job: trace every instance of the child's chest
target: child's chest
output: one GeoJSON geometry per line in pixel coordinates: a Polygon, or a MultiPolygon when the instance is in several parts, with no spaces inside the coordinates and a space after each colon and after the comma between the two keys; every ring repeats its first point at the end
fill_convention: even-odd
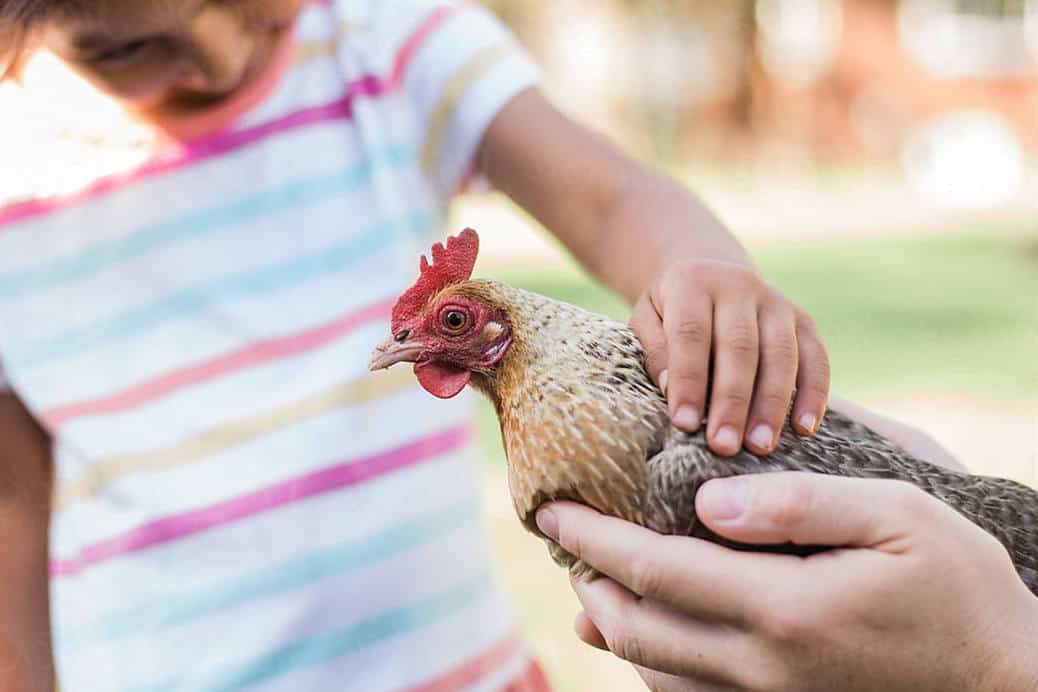
{"type": "Polygon", "coordinates": [[[0,354],[6,378],[55,437],[88,460],[177,443],[219,425],[310,404],[333,385],[364,379],[367,354],[384,329],[390,301],[414,276],[414,259],[441,225],[442,209],[423,181],[405,124],[395,124],[391,108],[359,107],[347,120],[325,112],[327,122],[300,128],[289,114],[279,128],[265,123],[214,146],[133,174],[130,180],[95,186],[74,202],[9,208],[0,232],[0,354]]]}

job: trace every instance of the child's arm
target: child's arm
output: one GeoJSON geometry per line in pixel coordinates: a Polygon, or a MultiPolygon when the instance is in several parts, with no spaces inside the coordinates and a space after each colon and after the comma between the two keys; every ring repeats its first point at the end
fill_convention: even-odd
{"type": "Polygon", "coordinates": [[[17,398],[11,393],[0,392],[0,544],[3,552],[0,558],[0,690],[15,692],[53,692],[54,682],[49,614],[48,535],[52,479],[50,445],[47,435],[34,421],[17,398]]]}
{"type": "Polygon", "coordinates": [[[795,385],[798,390],[791,420],[800,434],[812,434],[825,409],[829,384],[828,358],[812,319],[762,280],[740,244],[687,189],[641,165],[599,137],[577,125],[553,108],[537,89],[529,89],[506,106],[488,129],[480,150],[480,167],[490,180],[559,237],[584,265],[636,304],[632,326],[647,348],[649,371],[667,394],[673,423],[686,430],[696,430],[706,405],[708,368],[713,370],[707,438],[715,452],[733,455],[745,442],[751,450],[764,454],[774,449],[795,385]]]}

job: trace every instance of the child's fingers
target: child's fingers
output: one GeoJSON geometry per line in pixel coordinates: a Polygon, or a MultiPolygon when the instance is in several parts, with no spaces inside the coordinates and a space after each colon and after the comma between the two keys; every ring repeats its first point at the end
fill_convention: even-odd
{"type": "Polygon", "coordinates": [[[809,317],[801,315],[798,321],[797,336],[799,355],[799,364],[797,378],[797,393],[792,415],[792,425],[795,431],[802,435],[810,435],[815,432],[827,405],[830,383],[830,366],[826,350],[816,327],[809,317]]]}
{"type": "Polygon", "coordinates": [[[644,294],[640,300],[635,305],[629,325],[641,344],[645,355],[645,365],[650,378],[658,385],[666,396],[667,390],[666,377],[661,377],[667,365],[667,355],[666,340],[661,319],[653,306],[648,294],[644,294]]]}
{"type": "Polygon", "coordinates": [[[672,423],[681,430],[693,432],[699,429],[705,409],[710,360],[711,336],[713,325],[713,305],[708,295],[691,293],[674,286],[672,295],[663,294],[662,299],[666,305],[663,314],[663,327],[667,343],[667,387],[666,394],[672,423]]]}
{"type": "Polygon", "coordinates": [[[746,436],[747,445],[754,453],[767,454],[773,451],[788,412],[795,382],[798,365],[798,347],[793,310],[778,308],[769,310],[765,308],[760,317],[760,362],[746,436]]]}
{"type": "Polygon", "coordinates": [[[748,301],[738,301],[716,306],[714,334],[714,369],[708,429],[708,443],[716,453],[728,456],[736,454],[742,446],[746,420],[752,397],[759,356],[759,341],[757,312],[755,303],[748,301]]]}

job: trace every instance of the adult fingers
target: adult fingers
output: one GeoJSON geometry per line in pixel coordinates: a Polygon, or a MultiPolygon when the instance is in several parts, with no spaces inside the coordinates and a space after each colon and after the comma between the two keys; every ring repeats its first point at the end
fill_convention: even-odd
{"type": "Polygon", "coordinates": [[[608,650],[608,645],[603,636],[586,612],[582,611],[576,615],[574,622],[574,631],[581,640],[592,647],[602,650],[608,650]]]}
{"type": "Polygon", "coordinates": [[[741,653],[748,653],[745,632],[727,626],[697,620],[639,597],[610,579],[601,578],[588,583],[575,583],[574,588],[588,616],[602,636],[610,651],[633,664],[672,675],[717,680],[732,676],[732,660],[741,653]]]}
{"type": "Polygon", "coordinates": [[[795,472],[780,472],[748,475],[709,481],[700,488],[696,497],[696,514],[710,528],[724,537],[741,542],[759,544],[780,544],[790,542],[797,544],[842,547],[862,547],[896,550],[923,521],[929,521],[934,515],[936,501],[915,487],[903,482],[883,479],[860,479],[795,472]]]}
{"type": "MultiPolygon", "coordinates": [[[[543,533],[557,541],[567,551],[641,596],[669,604],[688,614],[722,622],[742,624],[761,608],[768,588],[761,569],[748,569],[744,561],[748,556],[699,539],[680,536],[664,536],[629,522],[601,514],[583,505],[569,502],[555,502],[541,508],[537,515],[538,526],[543,533]]],[[[758,568],[770,565],[770,561],[781,556],[756,555],[758,568]]]]}
{"type": "Polygon", "coordinates": [[[684,677],[671,675],[635,665],[634,667],[651,692],[735,692],[741,688],[725,684],[714,683],[701,679],[692,679],[684,677]]]}

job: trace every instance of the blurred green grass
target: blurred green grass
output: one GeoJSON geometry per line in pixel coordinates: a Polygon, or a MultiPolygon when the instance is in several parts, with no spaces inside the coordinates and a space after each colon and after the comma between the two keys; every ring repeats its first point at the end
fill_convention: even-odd
{"type": "MultiPolygon", "coordinates": [[[[753,254],[766,278],[816,318],[829,351],[833,373],[833,391],[851,399],[909,394],[970,397],[994,400],[1038,399],[1038,228],[983,226],[937,235],[909,235],[787,244],[754,249],[753,254]]],[[[494,270],[497,279],[624,320],[629,311],[622,301],[572,264],[559,269],[494,270]]],[[[498,447],[496,422],[490,409],[481,407],[482,434],[491,448],[498,447]]]]}

